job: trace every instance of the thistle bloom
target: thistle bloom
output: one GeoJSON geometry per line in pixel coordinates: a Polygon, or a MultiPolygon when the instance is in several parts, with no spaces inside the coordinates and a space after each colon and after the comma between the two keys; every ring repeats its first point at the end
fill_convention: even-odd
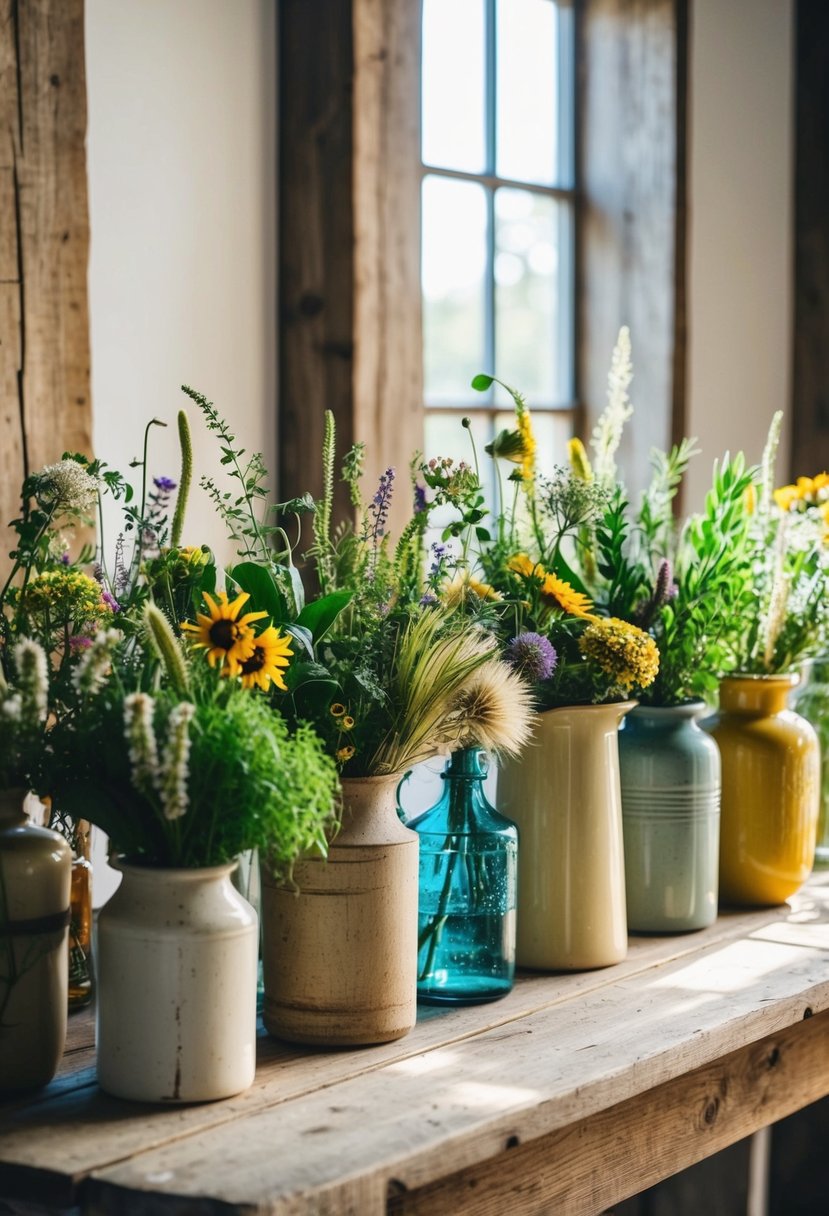
{"type": "Polygon", "coordinates": [[[227,667],[227,674],[235,676],[240,672],[241,663],[253,656],[255,637],[251,623],[267,616],[264,611],[248,613],[240,617],[241,609],[249,598],[249,593],[242,593],[229,603],[226,592],[219,592],[216,601],[205,591],[203,597],[209,609],[209,614],[197,614],[197,624],[182,622],[181,629],[193,635],[193,645],[207,650],[207,659],[211,666],[221,663],[227,667]]]}
{"type": "Polygon", "coordinates": [[[531,631],[524,631],[510,641],[505,652],[506,659],[516,672],[532,682],[539,682],[550,678],[557,664],[557,653],[548,638],[531,631]]]}
{"type": "Polygon", "coordinates": [[[659,670],[659,651],[652,637],[637,627],[618,618],[608,618],[594,621],[585,631],[579,641],[579,648],[584,657],[592,662],[613,681],[613,686],[627,693],[636,688],[644,689],[654,682],[659,670]]]}

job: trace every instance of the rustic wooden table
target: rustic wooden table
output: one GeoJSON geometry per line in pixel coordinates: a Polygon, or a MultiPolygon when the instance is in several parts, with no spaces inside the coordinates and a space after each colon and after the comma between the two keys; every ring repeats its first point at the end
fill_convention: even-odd
{"type": "Polygon", "coordinates": [[[522,975],[510,997],[492,1005],[446,1010],[423,1009],[415,1031],[397,1043],[356,1051],[327,1052],[290,1047],[261,1036],[255,1085],[236,1099],[185,1108],[139,1106],[110,1098],[96,1089],[92,1017],[73,1017],[62,1070],[49,1087],[33,1097],[0,1106],[0,1197],[102,1216],[256,1213],[374,1216],[383,1213],[519,1216],[525,1213],[595,1213],[829,1093],[829,876],[814,878],[789,907],[725,913],[709,931],[673,938],[633,938],[627,961],[604,971],[571,975],[522,975]]]}

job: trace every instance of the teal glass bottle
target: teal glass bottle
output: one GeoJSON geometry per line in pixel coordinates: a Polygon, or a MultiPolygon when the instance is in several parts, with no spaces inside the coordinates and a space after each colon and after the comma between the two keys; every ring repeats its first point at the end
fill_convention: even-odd
{"type": "Polygon", "coordinates": [[[489,804],[482,785],[489,768],[485,752],[477,747],[453,752],[442,775],[443,791],[438,803],[408,824],[419,836],[418,999],[435,1004],[473,1004],[499,999],[510,991],[514,983],[515,953],[517,866],[517,828],[489,804]]]}

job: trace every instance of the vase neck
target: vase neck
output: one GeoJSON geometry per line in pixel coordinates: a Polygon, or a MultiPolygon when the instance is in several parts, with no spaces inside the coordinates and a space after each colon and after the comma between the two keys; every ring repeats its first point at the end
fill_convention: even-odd
{"type": "Polygon", "coordinates": [[[23,788],[14,787],[0,790],[0,824],[7,826],[14,826],[27,822],[27,817],[24,807],[24,803],[27,791],[23,788]]]}
{"type": "Polygon", "coordinates": [[[458,779],[473,780],[482,780],[486,777],[488,769],[486,754],[480,747],[458,749],[452,753],[442,775],[443,780],[458,779]]]}
{"type": "Polygon", "coordinates": [[[786,709],[788,696],[798,683],[799,677],[795,674],[787,673],[779,675],[757,676],[734,676],[725,678],[720,685],[720,706],[723,711],[737,713],[765,715],[779,713],[786,709]]]}

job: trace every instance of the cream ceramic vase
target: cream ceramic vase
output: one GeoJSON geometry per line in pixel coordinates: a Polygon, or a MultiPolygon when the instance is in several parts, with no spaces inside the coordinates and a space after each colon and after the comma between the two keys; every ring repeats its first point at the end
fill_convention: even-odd
{"type": "Polygon", "coordinates": [[[64,1049],[67,1018],[68,982],[68,935],[72,854],[67,842],[57,833],[30,823],[23,809],[24,789],[0,790],[0,1094],[41,1087],[52,1079],[64,1049]]]}
{"type": "Polygon", "coordinates": [[[329,849],[328,859],[306,858],[295,864],[291,884],[263,871],[263,903],[264,1021],[269,1033],[288,1041],[327,1046],[343,1046],[381,1043],[402,1037],[416,1024],[418,892],[418,835],[403,825],[396,812],[397,775],[379,777],[343,779],[343,823],[329,849]]]}
{"type": "Polygon", "coordinates": [[[219,1099],[240,1093],[252,1083],[255,1073],[258,924],[256,913],[230,882],[234,864],[199,869],[164,869],[120,864],[123,881],[99,915],[97,1024],[98,1080],[102,1088],[114,1096],[145,1102],[181,1103],[219,1099]]]}
{"type": "Polygon", "coordinates": [[[587,970],[615,964],[627,955],[627,929],[618,745],[618,725],[633,702],[548,709],[539,716],[533,742],[518,759],[505,762],[499,770],[497,808],[518,825],[518,874],[517,961],[520,966],[542,970],[587,970]]]}

